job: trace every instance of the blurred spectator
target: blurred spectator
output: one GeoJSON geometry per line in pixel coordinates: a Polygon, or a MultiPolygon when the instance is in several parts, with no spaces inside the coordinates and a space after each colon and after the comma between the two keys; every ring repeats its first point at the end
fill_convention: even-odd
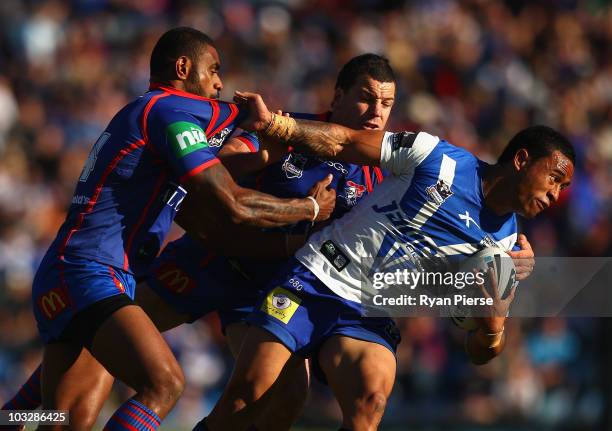
{"type": "MultiPolygon", "coordinates": [[[[191,25],[208,33],[217,41],[223,65],[226,100],[238,88],[263,92],[270,107],[312,113],[328,109],[336,72],[350,57],[370,50],[388,56],[398,75],[398,95],[391,128],[397,130],[421,128],[442,136],[492,162],[510,137],[521,128],[534,123],[549,123],[569,136],[578,151],[575,182],[549,213],[523,225],[538,255],[609,256],[612,248],[612,6],[599,0],[543,0],[529,1],[445,0],[407,1],[360,0],[355,2],[308,0],[203,2],[190,0],[5,0],[0,3],[0,400],[11,394],[40,360],[40,348],[30,306],[30,282],[39,260],[61,224],[77,177],[91,145],[117,110],[148,87],[148,56],[158,36],[170,26],[191,25]]],[[[491,364],[477,368],[469,365],[462,346],[463,333],[439,319],[400,320],[403,340],[398,353],[398,381],[383,424],[519,424],[535,430],[547,425],[556,429],[595,429],[603,413],[603,395],[598,384],[601,356],[595,337],[601,321],[556,319],[513,322],[507,351],[491,364]]],[[[199,323],[167,334],[187,375],[188,387],[171,420],[188,428],[212,406],[231,365],[218,333],[199,323]]],[[[318,389],[309,404],[320,421],[332,420],[338,411],[318,389]]]]}

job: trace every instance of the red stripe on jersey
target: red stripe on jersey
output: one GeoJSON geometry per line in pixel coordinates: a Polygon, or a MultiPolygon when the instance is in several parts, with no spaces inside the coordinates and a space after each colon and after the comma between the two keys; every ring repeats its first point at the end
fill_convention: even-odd
{"type": "Polygon", "coordinates": [[[116,276],[114,269],[110,266],[108,266],[113,282],[117,288],[119,290],[123,293],[125,293],[125,289],[123,285],[119,279],[116,276]]]}
{"type": "Polygon", "coordinates": [[[192,176],[220,162],[219,158],[214,158],[198,166],[182,176],[178,182],[183,183],[192,176]]]}
{"type": "Polygon", "coordinates": [[[251,153],[253,153],[257,152],[257,150],[252,142],[247,138],[243,136],[238,136],[237,139],[244,143],[249,149],[251,153]]]}
{"type": "Polygon", "coordinates": [[[129,236],[126,246],[124,250],[124,262],[123,269],[127,271],[129,266],[128,256],[132,246],[133,241],[138,231],[144,222],[152,205],[158,196],[160,190],[163,184],[165,183],[167,175],[163,170],[155,185],[152,193],[144,208],[140,217],[129,236]]]}
{"type": "Polygon", "coordinates": [[[239,111],[236,105],[232,104],[228,104],[228,105],[230,109],[230,113],[226,120],[220,125],[212,132],[211,133],[211,137],[215,135],[233,121],[236,117],[239,111]]]}
{"type": "Polygon", "coordinates": [[[381,169],[378,167],[374,167],[373,169],[377,179],[377,183],[380,184],[384,179],[381,169]]]}
{"type": "Polygon", "coordinates": [[[205,134],[208,139],[212,137],[213,135],[211,132],[218,119],[219,114],[220,112],[220,108],[218,102],[214,101],[211,101],[210,103],[212,110],[211,118],[209,123],[206,129],[205,134]]]}
{"type": "Polygon", "coordinates": [[[370,170],[368,166],[362,166],[363,171],[364,173],[366,185],[366,190],[367,188],[368,193],[371,193],[373,189],[372,180],[370,174],[370,170]]]}
{"type": "Polygon", "coordinates": [[[140,140],[135,143],[130,144],[128,147],[122,149],[106,168],[101,177],[94,190],[94,192],[84,210],[79,214],[74,227],[70,230],[59,249],[59,254],[62,258],[66,248],[66,247],[72,235],[79,230],[84,220],[85,216],[91,212],[98,199],[107,178],[117,165],[127,154],[144,146],[145,144],[144,140],[140,140]]]}
{"type": "Polygon", "coordinates": [[[149,113],[155,103],[161,98],[169,96],[169,94],[165,93],[161,94],[152,97],[145,107],[143,111],[142,120],[142,124],[141,129],[144,141],[148,143],[148,138],[147,121],[149,113]]]}
{"type": "Polygon", "coordinates": [[[208,98],[180,90],[173,87],[164,85],[159,83],[153,83],[149,85],[149,90],[161,90],[167,93],[182,97],[210,102],[216,101],[216,99],[208,98]]]}

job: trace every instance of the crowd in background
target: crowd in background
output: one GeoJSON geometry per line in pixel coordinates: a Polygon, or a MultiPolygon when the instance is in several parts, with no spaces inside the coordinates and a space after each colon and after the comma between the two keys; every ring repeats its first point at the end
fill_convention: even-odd
{"type": "MultiPolygon", "coordinates": [[[[156,0],[3,0],[0,4],[0,402],[12,394],[40,361],[41,349],[31,309],[30,291],[33,272],[64,218],[79,172],[93,142],[119,108],[148,88],[149,54],[159,35],[172,26],[187,25],[203,30],[215,40],[222,59],[223,98],[230,99],[235,88],[262,92],[270,108],[302,112],[322,112],[329,108],[337,71],[352,56],[370,51],[387,56],[397,75],[397,98],[388,128],[394,130],[424,129],[468,149],[484,160],[494,161],[509,138],[522,127],[539,122],[553,126],[568,136],[578,151],[573,185],[562,195],[558,204],[546,214],[522,225],[538,256],[611,256],[612,244],[612,8],[603,0],[467,0],[463,1],[337,0],[216,1],[156,0]]],[[[594,429],[605,413],[606,397],[611,388],[606,386],[604,320],[583,318],[513,319],[508,326],[508,344],[503,355],[484,367],[470,366],[463,350],[463,333],[444,320],[422,318],[399,320],[403,340],[398,350],[398,378],[383,424],[507,424],[542,429],[594,429]]],[[[188,388],[169,421],[188,428],[213,405],[232,366],[214,318],[168,332],[167,338],[185,371],[188,388]]],[[[334,423],[340,412],[325,387],[315,384],[301,423],[314,426],[334,423]]],[[[113,400],[126,396],[127,389],[118,384],[113,400]]]]}

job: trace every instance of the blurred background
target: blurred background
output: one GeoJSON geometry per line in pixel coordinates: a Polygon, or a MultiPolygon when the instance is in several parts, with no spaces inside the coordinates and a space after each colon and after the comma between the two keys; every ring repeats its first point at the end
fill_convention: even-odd
{"type": "MultiPolygon", "coordinates": [[[[1,0],[0,5],[0,402],[12,396],[41,359],[41,349],[30,305],[32,275],[63,219],[77,178],[91,146],[116,111],[148,88],[149,56],[156,39],[172,25],[194,26],[215,38],[222,60],[223,98],[230,99],[235,88],[257,90],[265,96],[269,107],[302,112],[322,112],[329,108],[337,71],[350,57],[369,51],[387,56],[396,72],[398,92],[389,130],[424,129],[493,162],[509,138],[522,127],[541,122],[562,130],[575,145],[579,156],[573,184],[553,210],[522,226],[538,256],[611,256],[612,241],[612,7],[607,0],[467,1],[333,0],[224,1],[116,0],[1,0]]],[[[422,318],[399,321],[403,340],[398,351],[398,377],[381,429],[390,430],[588,430],[611,429],[611,324],[609,319],[563,318],[511,320],[506,352],[487,366],[472,367],[463,351],[463,333],[444,320],[422,318]]],[[[163,429],[190,429],[214,404],[233,365],[214,316],[165,334],[185,370],[188,387],[163,429]]],[[[316,383],[297,430],[338,429],[339,410],[326,388],[316,383]]],[[[118,384],[101,417],[104,422],[129,390],[118,384]]]]}

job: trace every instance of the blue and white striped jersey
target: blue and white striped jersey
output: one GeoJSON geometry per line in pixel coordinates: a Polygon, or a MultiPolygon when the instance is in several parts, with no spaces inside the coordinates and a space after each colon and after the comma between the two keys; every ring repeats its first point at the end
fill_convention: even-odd
{"type": "Polygon", "coordinates": [[[512,250],[517,238],[517,223],[515,214],[496,215],[485,207],[482,186],[483,173],[487,165],[465,150],[424,132],[416,133],[385,133],[382,144],[380,166],[392,174],[359,204],[341,218],[311,237],[307,244],[296,253],[296,257],[335,293],[346,299],[361,303],[361,279],[374,272],[408,268],[425,271],[432,261],[450,261],[462,259],[487,246],[496,245],[507,251],[512,250]]]}

